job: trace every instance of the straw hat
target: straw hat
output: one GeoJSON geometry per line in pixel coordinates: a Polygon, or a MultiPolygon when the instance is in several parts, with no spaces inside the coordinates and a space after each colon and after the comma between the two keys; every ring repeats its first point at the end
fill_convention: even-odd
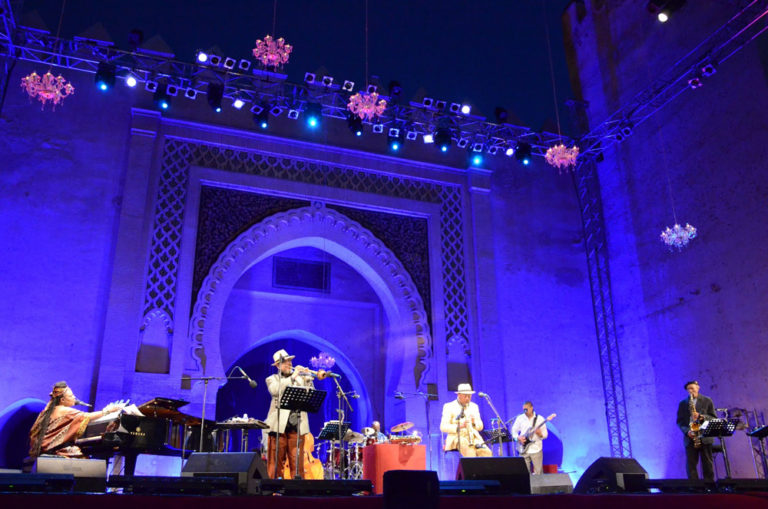
{"type": "Polygon", "coordinates": [[[472,390],[471,384],[467,383],[461,383],[463,384],[459,384],[457,389],[456,394],[468,394],[470,395],[475,393],[476,392],[472,390]]]}
{"type": "Polygon", "coordinates": [[[285,349],[281,349],[273,354],[273,366],[276,366],[284,361],[293,359],[296,356],[292,355],[289,355],[285,349]]]}

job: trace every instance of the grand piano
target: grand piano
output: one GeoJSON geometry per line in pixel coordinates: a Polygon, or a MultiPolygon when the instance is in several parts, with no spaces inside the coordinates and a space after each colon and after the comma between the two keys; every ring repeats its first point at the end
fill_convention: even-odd
{"type": "MultiPolygon", "coordinates": [[[[185,457],[190,453],[200,449],[200,431],[202,427],[200,418],[181,413],[178,409],[189,402],[157,397],[137,407],[144,416],[139,416],[122,413],[111,414],[89,422],[84,434],[75,442],[86,455],[99,458],[108,458],[114,455],[122,455],[125,459],[125,475],[134,475],[138,454],[167,455],[185,457]]],[[[215,422],[206,421],[203,448],[206,452],[218,450],[215,438],[215,422]]]]}

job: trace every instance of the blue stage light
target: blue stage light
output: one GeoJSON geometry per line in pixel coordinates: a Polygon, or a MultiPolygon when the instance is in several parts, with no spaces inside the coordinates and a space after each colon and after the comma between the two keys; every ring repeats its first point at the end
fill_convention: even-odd
{"type": "Polygon", "coordinates": [[[529,165],[531,161],[532,149],[531,145],[527,143],[518,143],[514,151],[514,155],[516,159],[524,165],[529,165]]]}
{"type": "Polygon", "coordinates": [[[434,141],[436,145],[440,148],[441,152],[447,152],[452,142],[450,129],[445,127],[441,127],[436,130],[434,137],[434,141]]]}
{"type": "Polygon", "coordinates": [[[318,103],[307,103],[305,110],[305,114],[307,126],[312,129],[314,129],[318,127],[320,123],[322,112],[322,106],[318,103]]]}
{"type": "Polygon", "coordinates": [[[208,54],[202,51],[199,51],[197,55],[197,61],[201,63],[206,63],[208,60],[208,54]]]}
{"type": "Polygon", "coordinates": [[[353,134],[357,137],[361,137],[363,133],[363,126],[362,119],[352,112],[348,112],[347,117],[347,121],[348,127],[353,134]]]}
{"type": "Polygon", "coordinates": [[[471,157],[472,165],[476,166],[480,166],[481,165],[483,161],[483,157],[478,154],[476,154],[471,157]]]}
{"type": "Polygon", "coordinates": [[[116,66],[105,62],[98,63],[98,65],[95,77],[95,82],[98,88],[102,91],[106,91],[114,86],[116,78],[116,66]]]}
{"type": "Polygon", "coordinates": [[[126,79],[126,85],[132,88],[136,86],[137,85],[137,81],[135,77],[131,75],[129,75],[126,79]]]}
{"type": "Polygon", "coordinates": [[[222,101],[224,90],[223,84],[217,83],[209,83],[207,89],[207,100],[209,105],[216,113],[220,113],[222,110],[222,101]]]}

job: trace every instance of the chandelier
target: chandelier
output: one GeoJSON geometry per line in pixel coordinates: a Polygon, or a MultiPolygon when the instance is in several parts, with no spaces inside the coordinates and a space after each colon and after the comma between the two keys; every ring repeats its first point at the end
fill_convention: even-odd
{"type": "Polygon", "coordinates": [[[41,77],[35,71],[21,79],[21,86],[31,99],[38,99],[42,104],[42,110],[50,100],[54,108],[66,98],[74,93],[74,86],[61,76],[55,77],[49,71],[41,77]]]}
{"type": "Polygon", "coordinates": [[[564,170],[566,171],[571,167],[575,165],[579,152],[579,148],[576,146],[569,148],[562,144],[558,144],[548,149],[544,157],[549,165],[557,167],[560,172],[564,170]]]}
{"type": "Polygon", "coordinates": [[[263,40],[260,39],[256,40],[256,46],[253,50],[253,56],[265,66],[277,68],[288,62],[289,56],[293,49],[291,45],[285,43],[283,37],[276,40],[270,35],[266,35],[263,40]]]}
{"type": "Polygon", "coordinates": [[[316,369],[328,369],[332,368],[335,364],[335,359],[329,354],[325,352],[320,352],[316,357],[312,357],[310,360],[311,365],[316,369]]]}
{"type": "Polygon", "coordinates": [[[350,97],[348,105],[349,110],[363,120],[371,121],[374,117],[382,115],[386,108],[387,102],[383,99],[379,100],[379,94],[375,92],[369,93],[363,92],[359,92],[350,97]]]}
{"type": "Polygon", "coordinates": [[[661,234],[661,239],[670,249],[675,248],[680,250],[687,245],[690,241],[696,237],[697,231],[695,227],[687,223],[684,227],[679,224],[675,223],[673,227],[667,227],[661,234]]]}

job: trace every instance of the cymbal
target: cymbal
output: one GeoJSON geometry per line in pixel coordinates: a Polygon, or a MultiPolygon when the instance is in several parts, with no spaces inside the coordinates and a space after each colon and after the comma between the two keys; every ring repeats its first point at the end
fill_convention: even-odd
{"type": "Polygon", "coordinates": [[[376,435],[376,431],[374,428],[370,427],[364,427],[362,431],[363,435],[368,436],[374,436],[376,435]]]}
{"type": "Polygon", "coordinates": [[[391,428],[392,433],[393,432],[399,432],[407,430],[414,426],[414,422],[403,422],[391,428]]]}
{"type": "Polygon", "coordinates": [[[343,441],[354,443],[360,443],[365,441],[365,437],[363,434],[349,430],[348,430],[343,438],[343,441]]]}

